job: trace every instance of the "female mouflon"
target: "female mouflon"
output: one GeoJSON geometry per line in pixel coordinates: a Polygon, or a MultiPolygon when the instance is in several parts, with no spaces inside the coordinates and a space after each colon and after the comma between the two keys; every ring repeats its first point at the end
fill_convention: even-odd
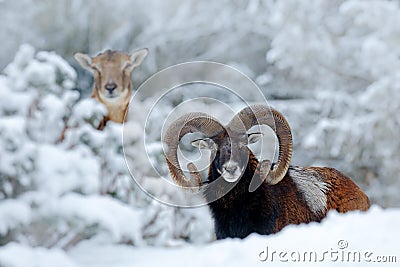
{"type": "Polygon", "coordinates": [[[86,54],[77,53],[73,56],[82,67],[92,72],[94,76],[94,81],[92,93],[92,97],[106,106],[108,113],[99,127],[99,129],[103,129],[108,120],[120,123],[127,121],[125,116],[133,90],[131,75],[133,69],[141,64],[148,53],[148,49],[141,49],[136,51],[131,55],[122,52],[109,50],[99,54],[93,58],[86,54]]]}

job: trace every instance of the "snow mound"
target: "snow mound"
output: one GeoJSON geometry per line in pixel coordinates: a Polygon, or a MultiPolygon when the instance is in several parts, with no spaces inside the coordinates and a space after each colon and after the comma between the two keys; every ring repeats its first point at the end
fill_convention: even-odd
{"type": "Polygon", "coordinates": [[[318,263],[324,266],[340,266],[345,263],[351,266],[362,266],[366,264],[370,266],[395,266],[400,260],[400,255],[398,251],[398,241],[400,237],[397,223],[400,219],[400,209],[383,209],[374,205],[368,212],[350,212],[346,214],[340,214],[336,212],[330,212],[327,218],[320,223],[314,223],[289,226],[277,234],[268,236],[262,236],[254,234],[243,240],[237,239],[227,239],[206,245],[193,245],[176,248],[134,248],[126,246],[95,246],[81,244],[68,252],[69,256],[81,266],[92,267],[111,266],[115,267],[130,266],[157,266],[170,267],[189,266],[198,267],[217,266],[266,266],[270,264],[274,266],[307,266],[318,263]]]}
{"type": "Polygon", "coordinates": [[[55,266],[64,267],[78,267],[66,254],[65,252],[59,249],[32,248],[31,247],[15,243],[10,243],[4,248],[0,251],[0,266],[25,267],[29,266],[46,267],[51,267],[55,266]]]}
{"type": "MultiPolygon", "coordinates": [[[[398,241],[400,237],[398,230],[398,222],[400,218],[400,209],[383,209],[374,205],[368,212],[360,212],[356,211],[342,214],[333,211],[320,223],[314,223],[288,226],[282,231],[274,235],[264,236],[254,234],[245,239],[227,239],[204,245],[189,245],[171,248],[142,246],[136,247],[127,245],[97,244],[90,241],[82,242],[66,252],[56,249],[32,248],[15,243],[11,243],[0,249],[0,266],[7,267],[18,267],[35,266],[39,267],[58,266],[92,267],[153,266],[173,267],[186,266],[200,267],[213,266],[265,266],[269,264],[276,266],[307,266],[318,263],[324,266],[340,266],[344,264],[351,266],[383,266],[396,266],[400,260],[400,255],[398,251],[398,241]]],[[[101,216],[101,212],[89,211],[95,216],[101,216]]],[[[126,226],[131,223],[127,219],[126,226]]],[[[113,209],[111,201],[109,207],[113,209]]],[[[99,199],[94,201],[105,201],[99,199]]]]}

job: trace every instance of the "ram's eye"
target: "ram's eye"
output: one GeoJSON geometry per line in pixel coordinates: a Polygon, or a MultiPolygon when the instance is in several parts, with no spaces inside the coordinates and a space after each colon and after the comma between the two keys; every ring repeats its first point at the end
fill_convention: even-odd
{"type": "Polygon", "coordinates": [[[200,139],[192,141],[191,145],[200,149],[215,149],[216,147],[214,141],[208,138],[204,139],[200,139]]]}
{"type": "Polygon", "coordinates": [[[248,144],[252,144],[257,142],[262,139],[263,135],[262,133],[250,133],[252,134],[248,134],[248,144]]]}

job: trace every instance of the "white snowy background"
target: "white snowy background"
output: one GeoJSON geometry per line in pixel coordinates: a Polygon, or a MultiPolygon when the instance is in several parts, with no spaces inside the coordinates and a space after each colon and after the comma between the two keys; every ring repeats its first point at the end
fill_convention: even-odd
{"type": "MultiPolygon", "coordinates": [[[[296,257],[314,251],[323,265],[338,265],[346,262],[343,252],[361,254],[360,263],[380,266],[393,255],[400,262],[398,223],[400,219],[400,138],[400,2],[385,0],[275,0],[168,1],[156,0],[143,1],[105,0],[88,1],[76,0],[40,1],[26,0],[0,0],[0,189],[0,267],[99,266],[247,266],[273,264],[308,266],[308,262],[296,257]],[[294,137],[293,165],[314,165],[335,167],[351,177],[369,196],[373,205],[369,212],[341,214],[331,212],[323,222],[288,227],[278,234],[267,236],[252,235],[244,240],[230,239],[215,242],[212,220],[207,207],[187,209],[165,206],[146,195],[131,179],[122,150],[122,125],[111,123],[102,131],[95,130],[106,111],[105,107],[89,98],[91,87],[91,76],[76,65],[71,56],[76,52],[94,54],[108,48],[130,52],[141,47],[149,47],[150,54],[141,67],[133,72],[135,87],[156,72],[171,65],[194,60],[210,60],[228,64],[235,67],[257,82],[271,105],[284,113],[291,125],[294,137]],[[276,250],[275,258],[264,258],[267,246],[269,253],[276,250]]],[[[141,157],[133,161],[136,174],[152,193],[165,200],[184,197],[175,192],[165,191],[151,171],[144,167],[141,157]]],[[[171,97],[156,112],[155,117],[162,118],[180,101],[194,96],[192,91],[183,90],[180,96],[171,97]]],[[[157,135],[154,135],[150,158],[161,170],[166,170],[157,135]]],[[[135,121],[127,125],[131,131],[128,152],[134,153],[142,130],[135,121]]],[[[160,125],[151,123],[152,133],[160,133],[160,125]]],[[[151,101],[150,91],[140,105],[149,105],[151,101]]],[[[211,97],[220,98],[214,90],[207,90],[211,97]]],[[[147,114],[130,114],[141,119],[147,114]]],[[[234,98],[229,100],[230,105],[237,105],[234,98]]]]}

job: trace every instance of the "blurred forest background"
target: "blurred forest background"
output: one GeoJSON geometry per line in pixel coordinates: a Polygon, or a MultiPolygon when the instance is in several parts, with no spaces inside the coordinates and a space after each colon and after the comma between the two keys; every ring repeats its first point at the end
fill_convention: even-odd
{"type": "MultiPolygon", "coordinates": [[[[379,0],[284,0],[230,0],[208,1],[150,0],[146,1],[108,0],[85,1],[81,0],[0,0],[0,35],[1,41],[0,74],[0,245],[15,242],[21,245],[68,249],[85,242],[168,246],[187,242],[200,243],[213,241],[212,223],[207,208],[182,209],[165,206],[147,197],[132,183],[124,161],[120,141],[121,125],[110,123],[102,133],[95,129],[105,111],[103,106],[87,98],[91,90],[91,75],[80,68],[72,57],[76,51],[94,55],[106,49],[115,49],[130,52],[143,47],[149,48],[150,54],[133,75],[135,88],[154,73],[171,65],[194,60],[208,60],[228,64],[245,73],[259,85],[270,104],[283,112],[291,124],[295,143],[292,165],[314,165],[335,167],[351,177],[367,192],[373,203],[385,207],[399,207],[400,139],[400,10],[399,1],[379,0]],[[64,141],[60,143],[58,139],[65,126],[69,127],[64,141]]],[[[158,188],[156,179],[149,176],[148,170],[141,170],[142,179],[148,179],[149,190],[168,198],[181,197],[158,188]]],[[[166,165],[156,148],[152,153],[157,164],[166,165]]],[[[136,138],[132,137],[131,144],[134,152],[136,138]]]]}

